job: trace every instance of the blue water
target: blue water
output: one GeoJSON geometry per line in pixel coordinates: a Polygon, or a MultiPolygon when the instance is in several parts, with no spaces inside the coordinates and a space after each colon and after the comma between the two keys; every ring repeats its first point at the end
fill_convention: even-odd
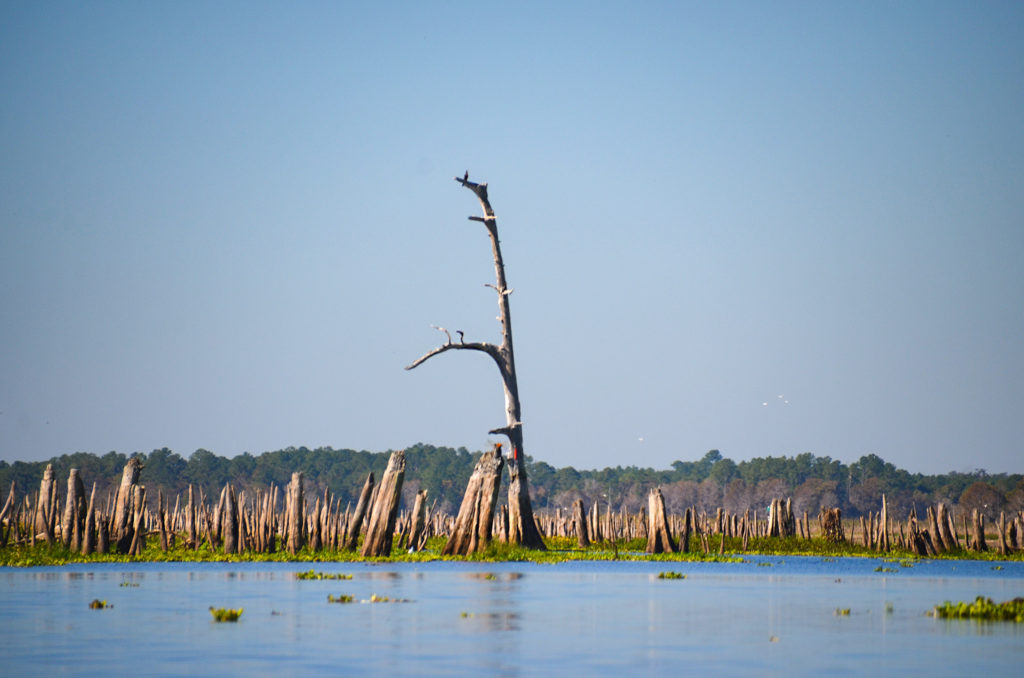
{"type": "Polygon", "coordinates": [[[574,562],[555,565],[436,563],[387,565],[315,563],[317,571],[352,573],[352,580],[299,581],[293,575],[311,564],[109,564],[26,569],[0,568],[0,674],[7,675],[334,675],[614,676],[654,674],[737,675],[944,675],[981,669],[992,676],[1020,675],[1024,659],[1024,624],[937,620],[924,613],[945,600],[972,600],[980,594],[998,601],[1024,595],[1024,564],[968,561],[920,561],[909,567],[879,559],[751,558],[743,563],[574,562]],[[327,595],[349,594],[366,601],[374,594],[409,601],[397,603],[328,604],[327,595]],[[245,608],[239,623],[214,623],[207,609],[211,606],[245,608]],[[659,580],[657,574],[666,569],[686,574],[683,580],[659,580]],[[113,609],[91,610],[87,605],[95,598],[107,600],[113,609]],[[836,608],[850,608],[850,616],[836,615],[836,608]]]}

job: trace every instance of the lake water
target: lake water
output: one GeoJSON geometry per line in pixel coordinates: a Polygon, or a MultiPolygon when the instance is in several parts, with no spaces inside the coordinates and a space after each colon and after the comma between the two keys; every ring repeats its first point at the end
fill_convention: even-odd
{"type": "Polygon", "coordinates": [[[336,563],[169,564],[163,563],[111,564],[0,570],[0,675],[314,675],[614,676],[665,673],[669,675],[950,675],[975,671],[986,677],[1021,675],[1024,664],[1024,624],[940,620],[925,615],[935,604],[984,596],[1000,601],[1024,595],[1024,564],[968,561],[921,561],[908,568],[876,558],[749,557],[745,563],[575,562],[555,565],[438,563],[377,565],[336,563]],[[409,602],[329,604],[327,594],[400,598],[409,602]],[[294,573],[312,567],[319,571],[352,574],[352,580],[295,580],[294,573]],[[209,606],[245,608],[239,623],[213,623],[209,606]],[[685,580],[658,580],[659,571],[681,572],[685,580]],[[106,599],[113,609],[90,610],[90,600],[106,599]],[[835,614],[837,608],[850,608],[849,616],[835,614]]]}

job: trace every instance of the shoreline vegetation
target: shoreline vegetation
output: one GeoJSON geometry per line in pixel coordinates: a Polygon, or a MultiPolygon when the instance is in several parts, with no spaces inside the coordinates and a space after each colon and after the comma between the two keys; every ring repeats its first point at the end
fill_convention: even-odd
{"type": "Polygon", "coordinates": [[[428,502],[428,490],[416,490],[412,507],[402,506],[406,462],[404,451],[393,452],[380,482],[369,471],[355,506],[326,489],[312,494],[302,472],[293,472],[287,485],[238,489],[228,482],[209,497],[200,486],[172,496],[158,486],[154,491],[143,484],[145,464],[139,456],[126,460],[119,485],[101,497],[95,480],[88,495],[79,469],[72,468],[63,484],[49,464],[36,490],[22,490],[13,481],[0,510],[0,566],[29,566],[113,562],[325,562],[521,561],[551,563],[581,560],[711,561],[737,562],[747,555],[773,556],[802,555],[827,558],[843,556],[883,557],[899,564],[923,557],[983,560],[1024,560],[1024,511],[1000,511],[995,520],[987,523],[984,512],[939,504],[912,508],[904,520],[895,516],[883,493],[878,508],[854,519],[843,516],[840,507],[821,505],[813,519],[806,509],[797,515],[792,497],[776,496],[761,510],[730,511],[721,506],[709,511],[690,504],[681,511],[667,509],[661,486],[648,487],[648,505],[635,510],[596,501],[588,507],[580,496],[569,507],[535,511],[532,520],[543,544],[526,546],[516,540],[511,506],[496,502],[503,464],[486,464],[487,459],[502,459],[500,446],[477,462],[457,517],[428,502]]]}
{"type": "MultiPolygon", "coordinates": [[[[522,562],[553,564],[576,561],[691,562],[745,562],[746,556],[806,556],[827,559],[843,557],[882,558],[894,565],[885,572],[895,572],[924,559],[911,552],[898,549],[885,553],[850,543],[834,544],[820,538],[805,540],[797,537],[752,539],[747,550],[740,550],[740,539],[727,538],[724,552],[702,552],[698,538],[694,537],[689,552],[649,554],[644,551],[646,538],[607,541],[580,548],[573,537],[545,537],[546,551],[525,548],[494,541],[483,551],[463,556],[441,555],[446,537],[430,537],[422,550],[410,552],[395,548],[388,557],[362,557],[357,550],[313,550],[306,546],[294,554],[281,550],[271,553],[250,552],[226,554],[205,544],[198,549],[191,549],[181,541],[165,552],[153,541],[140,554],[94,553],[84,555],[59,545],[49,546],[45,543],[12,545],[0,549],[0,567],[31,567],[81,564],[167,562],[172,563],[248,563],[269,562],[292,563],[406,563],[446,561],[451,562],[522,562]]],[[[926,558],[949,560],[1006,561],[1024,562],[1024,550],[1002,555],[994,551],[981,552],[957,550],[926,558]]],[[[321,578],[304,573],[296,578],[321,578]]]]}

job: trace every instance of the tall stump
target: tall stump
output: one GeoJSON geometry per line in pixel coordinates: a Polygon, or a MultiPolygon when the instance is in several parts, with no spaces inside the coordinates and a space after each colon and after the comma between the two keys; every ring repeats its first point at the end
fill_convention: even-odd
{"type": "Polygon", "coordinates": [[[372,508],[365,538],[360,553],[364,557],[380,557],[389,556],[391,552],[393,536],[399,507],[401,490],[404,479],[405,463],[404,451],[399,450],[392,453],[378,489],[372,508]]]}
{"type": "Polygon", "coordinates": [[[127,554],[131,547],[134,535],[133,506],[135,495],[135,491],[143,465],[137,457],[131,457],[124,466],[121,482],[117,494],[110,538],[116,545],[117,553],[127,554]]]}
{"type": "Polygon", "coordinates": [[[677,548],[669,530],[666,510],[662,493],[660,488],[652,488],[649,494],[648,501],[648,538],[646,552],[652,554],[667,552],[676,552],[677,548]]]}
{"type": "Polygon", "coordinates": [[[294,472],[286,491],[286,513],[287,549],[293,556],[301,549],[304,543],[302,526],[304,513],[303,478],[302,472],[294,472]]]}
{"type": "Polygon", "coordinates": [[[374,476],[372,471],[369,472],[359,497],[355,511],[348,524],[343,547],[347,550],[355,550],[358,544],[358,539],[366,513],[372,499],[374,487],[374,476]]]}
{"type": "Polygon", "coordinates": [[[505,462],[498,445],[492,450],[485,453],[479,459],[469,480],[452,533],[442,551],[442,555],[463,555],[484,550],[490,542],[494,512],[501,480],[501,473],[505,462]]]}

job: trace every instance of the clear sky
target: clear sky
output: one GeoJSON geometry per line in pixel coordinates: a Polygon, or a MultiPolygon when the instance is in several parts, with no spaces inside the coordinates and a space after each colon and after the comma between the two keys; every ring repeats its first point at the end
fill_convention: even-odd
{"type": "Polygon", "coordinates": [[[0,459],[40,460],[75,451],[132,453],[166,446],[186,457],[200,447],[224,456],[304,445],[384,451],[420,442],[482,450],[505,417],[498,371],[482,353],[449,352],[408,373],[403,367],[444,339],[431,324],[464,330],[468,341],[500,341],[490,250],[475,198],[451,179],[460,174],[489,184],[507,264],[527,454],[558,467],[668,466],[715,449],[735,460],[810,452],[849,463],[870,452],[912,472],[1024,471],[1024,4],[1017,2],[444,3],[4,2],[0,14],[0,459]]]}

